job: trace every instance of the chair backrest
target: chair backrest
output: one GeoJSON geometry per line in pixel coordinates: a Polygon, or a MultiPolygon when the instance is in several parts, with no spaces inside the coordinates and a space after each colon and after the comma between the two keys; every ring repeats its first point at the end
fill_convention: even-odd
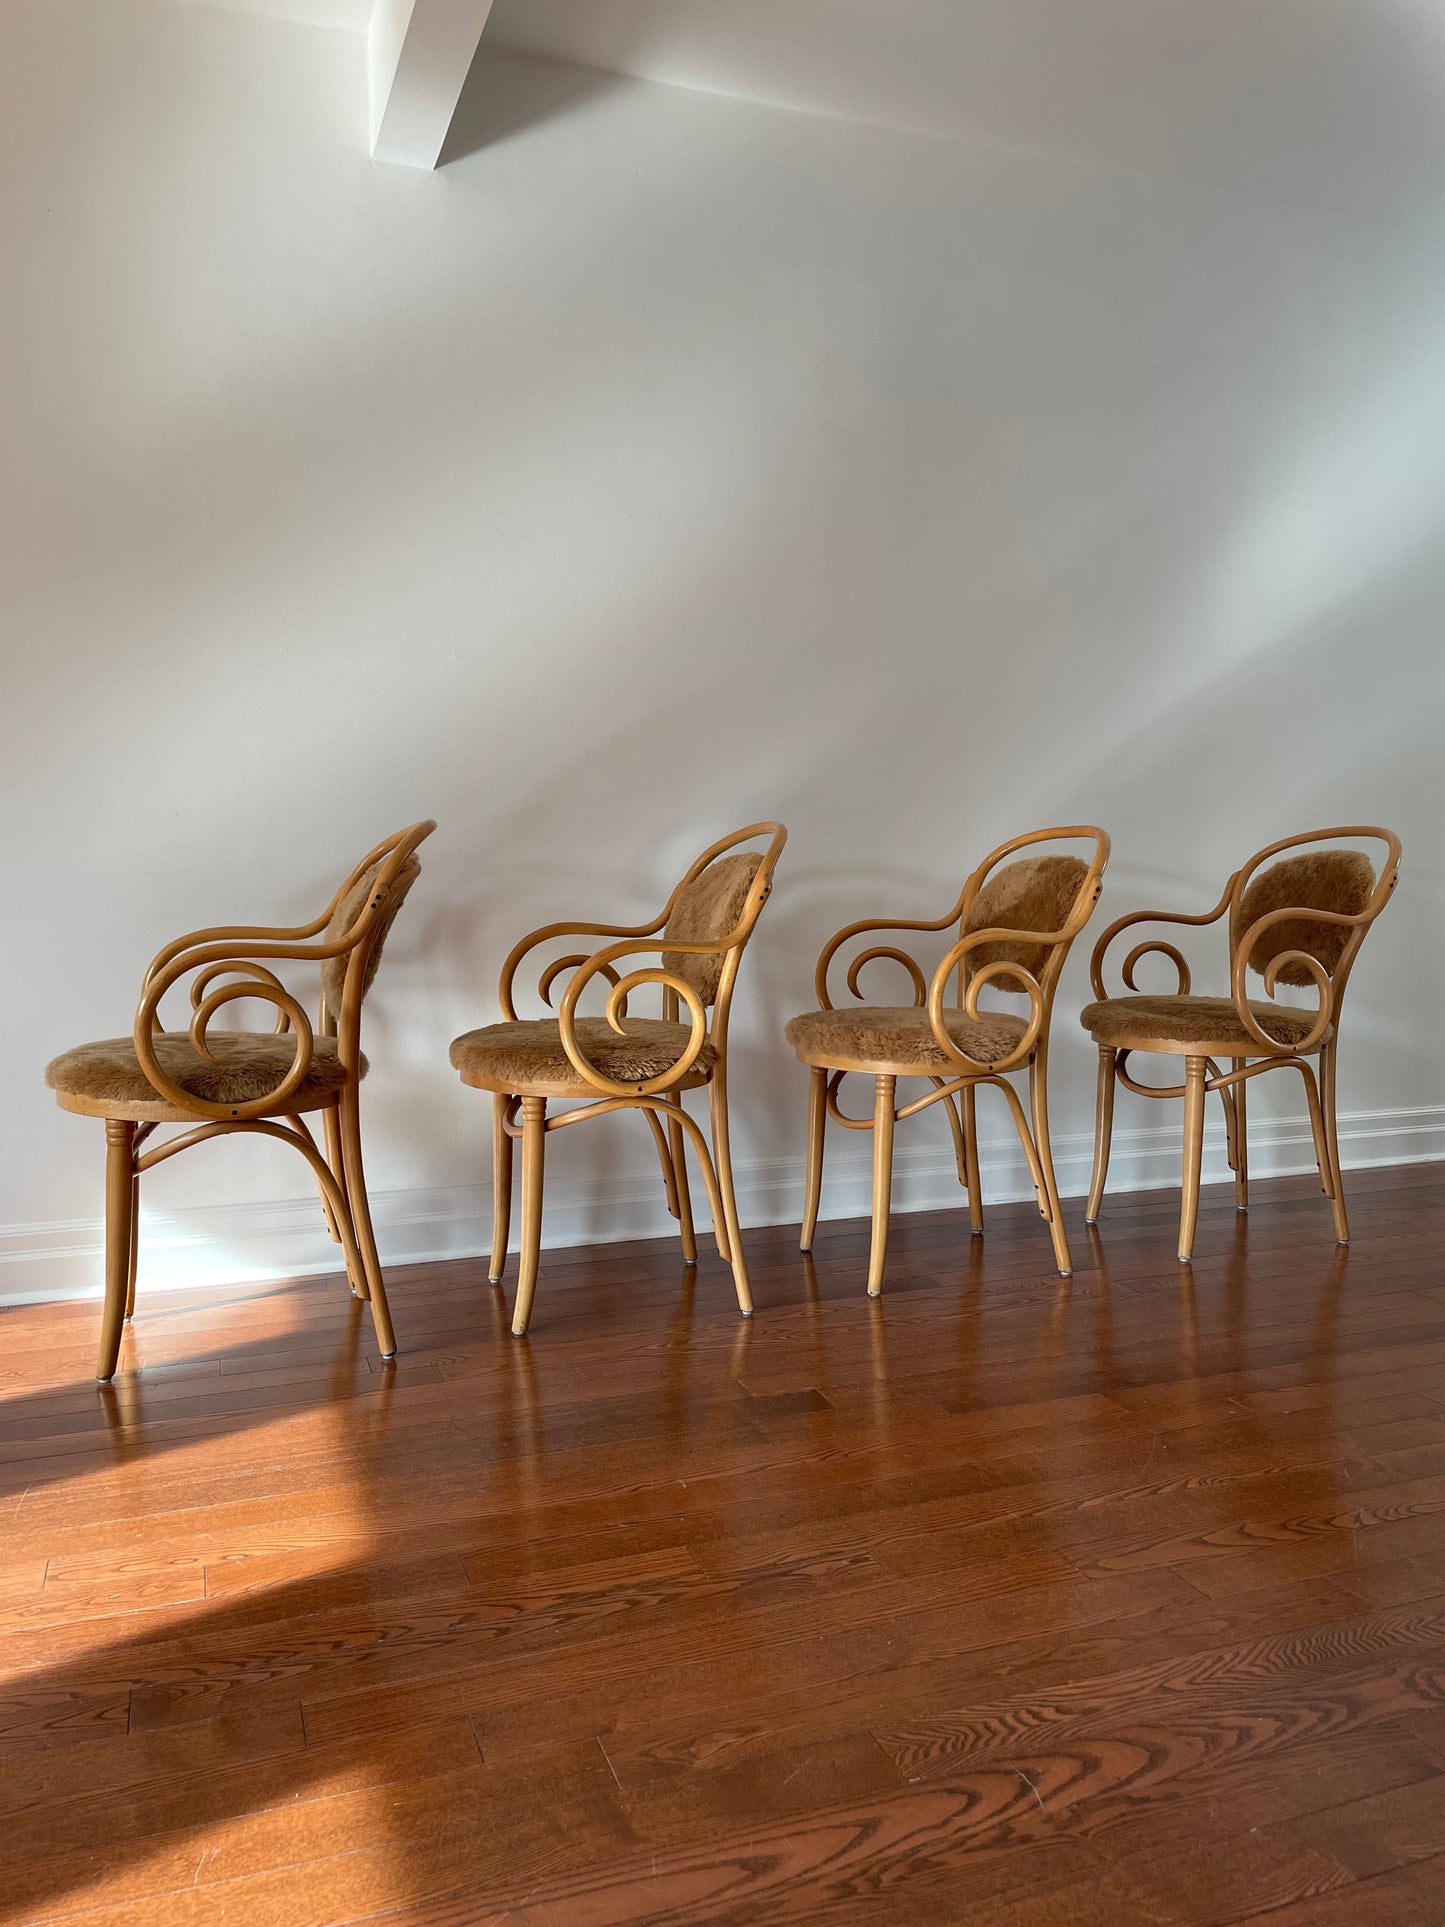
{"type": "MultiPolygon", "coordinates": [[[[1031,831],[992,851],[966,884],[959,921],[960,937],[991,929],[1045,933],[1049,941],[1033,943],[1005,938],[979,946],[967,955],[967,976],[993,965],[1013,964],[1029,972],[1047,993],[1053,988],[1075,935],[1084,927],[1099,896],[1111,841],[1103,830],[1093,826],[1071,826],[1031,831]],[[1018,851],[1040,843],[1074,840],[1093,845],[1089,855],[1052,853],[1008,859],[1018,851]]],[[[989,980],[1002,990],[1025,991],[1023,979],[1003,971],[989,980]]]]}
{"type": "Polygon", "coordinates": [[[321,1027],[323,1034],[354,1033],[359,1026],[361,1005],[377,974],[386,937],[422,866],[414,851],[436,826],[424,821],[386,839],[357,863],[335,896],[322,936],[323,943],[344,946],[321,964],[321,1027]]]}
{"type": "MultiPolygon", "coordinates": [[[[773,873],[788,833],[780,824],[759,822],[719,840],[697,858],[673,891],[665,910],[663,943],[732,941],[726,949],[708,954],[663,949],[662,967],[691,986],[704,1006],[718,1007],[714,1028],[725,1027],[727,1007],[741,955],[771,890],[773,873]],[[763,851],[738,851],[736,846],[764,836],[770,839],[763,851]]],[[[673,1014],[677,993],[667,992],[669,1014],[673,1014]]]]}
{"type": "Polygon", "coordinates": [[[1263,976],[1278,959],[1277,982],[1307,988],[1317,982],[1305,958],[1312,958],[1331,981],[1336,1010],[1355,957],[1367,931],[1388,900],[1398,876],[1402,845],[1392,832],[1370,825],[1307,832],[1272,844],[1251,858],[1232,881],[1229,925],[1231,956],[1263,917],[1273,918],[1250,944],[1247,967],[1263,976]],[[1385,847],[1379,873],[1364,851],[1341,847],[1301,848],[1310,845],[1328,845],[1342,837],[1376,840],[1385,847]],[[1325,913],[1348,921],[1325,921],[1316,916],[1289,917],[1288,911],[1325,913]]]}

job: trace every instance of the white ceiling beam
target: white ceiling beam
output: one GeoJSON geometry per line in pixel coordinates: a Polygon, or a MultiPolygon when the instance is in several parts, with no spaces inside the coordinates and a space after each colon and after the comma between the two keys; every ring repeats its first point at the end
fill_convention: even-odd
{"type": "Polygon", "coordinates": [[[428,170],[435,169],[493,0],[376,0],[369,31],[368,56],[371,110],[371,149],[374,160],[428,170]]]}

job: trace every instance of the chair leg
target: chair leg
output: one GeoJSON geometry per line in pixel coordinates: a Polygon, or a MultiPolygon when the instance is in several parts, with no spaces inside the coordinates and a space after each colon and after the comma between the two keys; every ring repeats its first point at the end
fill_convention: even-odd
{"type": "Polygon", "coordinates": [[[876,1077],[873,1137],[873,1176],[871,1241],[867,1292],[870,1297],[880,1297],[886,1262],[891,1204],[891,1185],[896,1104],[895,1100],[896,1080],[893,1076],[880,1075],[876,1077]]]}
{"type": "Polygon", "coordinates": [[[494,1094],[492,1133],[493,1200],[493,1236],[489,1270],[489,1282],[499,1285],[504,1274],[508,1247],[512,1185],[512,1139],[506,1130],[511,1100],[503,1094],[494,1094]]]}
{"type": "Polygon", "coordinates": [[[96,1376],[101,1383],[111,1380],[115,1374],[130,1291],[136,1182],[134,1166],[135,1125],[128,1120],[110,1119],[106,1121],[106,1175],[105,1298],[96,1376]]]}
{"type": "Polygon", "coordinates": [[[1190,1263],[1197,1222],[1202,1158],[1206,1080],[1208,1059],[1191,1055],[1186,1060],[1182,1199],[1178,1255],[1181,1262],[1190,1263]]]}
{"type": "Polygon", "coordinates": [[[140,1181],[138,1172],[132,1179],[130,1230],[130,1246],[125,1317],[128,1321],[133,1317],[135,1308],[139,1251],[140,1181]]]}
{"type": "Polygon", "coordinates": [[[726,1077],[724,1067],[720,1063],[709,1085],[709,1092],[714,1158],[731,1264],[740,1311],[744,1317],[751,1317],[753,1310],[750,1280],[742,1243],[736,1201],[730,1149],[730,1137],[726,1077]]]}
{"type": "MultiPolygon", "coordinates": [[[[337,1186],[345,1196],[346,1190],[345,1162],[342,1147],[341,1129],[338,1110],[334,1106],[323,1113],[325,1160],[337,1186]]],[[[345,1238],[330,1203],[323,1190],[322,1203],[331,1238],[345,1246],[345,1238]]],[[[365,1303],[369,1298],[369,1286],[364,1270],[359,1270],[350,1280],[353,1295],[365,1303]]]]}
{"type": "Polygon", "coordinates": [[[820,1067],[810,1067],[809,1076],[806,1178],[804,1209],[799,1247],[803,1252],[811,1251],[815,1237],[820,1202],[827,1112],[826,1103],[828,1072],[820,1067]]]}
{"type": "Polygon", "coordinates": [[[1099,1048],[1098,1080],[1096,1106],[1096,1128],[1093,1170],[1085,1214],[1086,1224],[1097,1224],[1102,1203],[1110,1158],[1116,1085],[1116,1058],[1114,1048],[1106,1045],[1099,1048]]]}
{"type": "Polygon", "coordinates": [[[342,1187],[352,1220],[357,1248],[371,1307],[373,1323],[381,1355],[390,1360],[397,1350],[369,1208],[362,1155],[358,1083],[353,1075],[347,1081],[337,1110],[344,1183],[342,1187]]]}
{"type": "Polygon", "coordinates": [[[1332,1038],[1325,1046],[1320,1056],[1320,1096],[1332,1191],[1331,1200],[1337,1243],[1343,1246],[1350,1243],[1350,1232],[1344,1198],[1343,1177],[1338,1141],[1337,1102],[1337,1040],[1332,1038]]]}
{"type": "MultiPolygon", "coordinates": [[[[667,1139],[673,1174],[676,1206],[684,1264],[691,1266],[697,1263],[696,1239],[686,1162],[685,1134],[681,1124],[668,1120],[667,1139]]],[[[670,1106],[681,1108],[681,1094],[674,1094],[668,1101],[670,1106]]]]}
{"type": "MultiPolygon", "coordinates": [[[[1236,1208],[1240,1213],[1248,1210],[1247,1081],[1241,1081],[1232,1087],[1234,1119],[1234,1161],[1236,1208]]],[[[1239,1071],[1245,1068],[1247,1060],[1242,1058],[1231,1059],[1231,1070],[1239,1071]]]]}
{"type": "Polygon", "coordinates": [[[1047,1105],[1047,1050],[1044,1042],[1036,1051],[1029,1067],[1030,1105],[1035,1145],[1043,1177],[1048,1220],[1057,1270],[1061,1276],[1071,1276],[1072,1262],[1052,1158],[1047,1105]]]}
{"type": "Polygon", "coordinates": [[[525,1335],[530,1320],[539,1266],[543,1200],[546,1123],[546,1099],[538,1097],[523,1097],[521,1103],[522,1119],[521,1238],[520,1273],[512,1327],[515,1336],[525,1335]]]}
{"type": "Polygon", "coordinates": [[[976,1086],[969,1083],[961,1094],[964,1140],[966,1180],[971,1236],[983,1236],[984,1226],[977,1128],[976,1086]]]}

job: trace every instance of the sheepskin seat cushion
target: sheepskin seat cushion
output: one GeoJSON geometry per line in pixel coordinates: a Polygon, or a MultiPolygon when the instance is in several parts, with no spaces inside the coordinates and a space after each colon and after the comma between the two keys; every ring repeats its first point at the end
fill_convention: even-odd
{"type": "MultiPolygon", "coordinates": [[[[1081,1022],[1098,1044],[1124,1048],[1125,1038],[1149,1039],[1149,1047],[1180,1054],[1262,1056],[1262,1046],[1245,1031],[1231,998],[1190,995],[1132,995],[1089,1004],[1081,1013],[1081,1022]]],[[[1264,1033],[1289,1047],[1307,1035],[1317,1019],[1314,1011],[1251,1000],[1250,1009],[1264,1033]]]]}
{"type": "MultiPolygon", "coordinates": [[[[681,892],[662,935],[673,942],[716,941],[728,935],[737,925],[762,859],[756,852],[721,857],[710,864],[681,892]]],[[[690,983],[706,1007],[716,1000],[726,957],[663,951],[663,968],[690,983]]]]}
{"type": "MultiPolygon", "coordinates": [[[[212,1031],[208,1040],[215,1062],[195,1051],[186,1033],[161,1033],[155,1037],[155,1053],[163,1072],[186,1092],[214,1104],[246,1104],[270,1094],[293,1064],[296,1039],[290,1034],[212,1031]]],[[[130,1036],[86,1043],[55,1058],[46,1068],[46,1081],[64,1106],[67,1098],[83,1100],[87,1112],[105,1106],[98,1114],[141,1121],[167,1121],[196,1115],[171,1104],[149,1083],[130,1036]]],[[[321,1108],[336,1100],[347,1078],[333,1038],[314,1037],[312,1062],[300,1087],[280,1108],[287,1114],[321,1108]]],[[[364,1076],[367,1062],[362,1057],[359,1069],[364,1076]]]]}
{"type": "MultiPolygon", "coordinates": [[[[963,918],[964,935],[990,928],[1020,929],[1050,933],[1064,928],[1089,868],[1080,857],[1055,854],[1022,859],[1000,869],[986,880],[963,918]]],[[[982,946],[968,954],[969,967],[973,971],[995,962],[1017,963],[1035,975],[1046,965],[1052,946],[1001,942],[982,946]]],[[[1006,991],[1012,982],[1021,991],[1021,981],[1004,977],[991,980],[1006,991]]]]}
{"type": "MultiPolygon", "coordinates": [[[[854,1065],[886,1075],[901,1064],[923,1076],[953,1069],[933,1033],[925,1007],[863,1007],[814,1011],[792,1018],[785,1032],[800,1062],[831,1068],[854,1065]]],[[[956,1009],[943,1012],[945,1027],[959,1049],[976,1062],[994,1065],[1010,1056],[1026,1032],[1026,1021],[1010,1014],[986,1011],[975,1021],[956,1009]]]]}
{"type": "MultiPolygon", "coordinates": [[[[556,1019],[496,1023],[459,1036],[450,1046],[450,1061],[466,1084],[511,1094],[566,1095],[597,1095],[565,1054],[556,1019]]],[[[627,1017],[625,1034],[615,1033],[604,1018],[578,1018],[575,1026],[579,1047],[600,1072],[618,1082],[637,1085],[667,1073],[685,1051],[692,1033],[690,1025],[627,1017]]],[[[716,1053],[709,1041],[686,1080],[691,1085],[705,1080],[716,1062],[716,1053]]]]}
{"type": "MultiPolygon", "coordinates": [[[[375,928],[366,967],[362,993],[364,998],[375,980],[387,936],[406,897],[422,868],[414,854],[402,867],[393,883],[389,899],[375,928]]],[[[343,936],[363,911],[384,862],[383,858],[363,872],[337,906],[323,931],[323,942],[332,942],[343,936]]],[[[321,968],[322,994],[327,1007],[336,1017],[340,1015],[347,970],[353,953],[348,951],[323,962],[321,968]]]]}
{"type": "MultiPolygon", "coordinates": [[[[1363,853],[1342,848],[1307,853],[1282,860],[1254,878],[1243,894],[1238,915],[1238,936],[1242,936],[1260,917],[1282,909],[1305,908],[1356,916],[1363,911],[1377,882],[1373,866],[1363,853]]],[[[1293,950],[1313,956],[1332,974],[1353,931],[1350,927],[1287,918],[1265,930],[1250,952],[1249,967],[1262,975],[1274,957],[1293,950]]],[[[1305,966],[1297,962],[1281,967],[1279,982],[1306,987],[1314,982],[1305,966]]]]}

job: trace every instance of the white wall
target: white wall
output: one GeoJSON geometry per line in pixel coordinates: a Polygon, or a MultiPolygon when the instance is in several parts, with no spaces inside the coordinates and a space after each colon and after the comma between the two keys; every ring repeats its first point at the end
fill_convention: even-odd
{"type": "MultiPolygon", "coordinates": [[[[1428,1016],[1441,940],[1440,714],[1445,577],[1445,183],[1423,185],[1380,221],[1008,150],[916,138],[498,56],[478,76],[457,158],[434,177],[375,170],[365,157],[364,46],[348,35],[140,0],[14,0],[0,70],[0,217],[6,292],[0,399],[6,922],[0,1169],[0,1298],[78,1290],[99,1278],[100,1127],[57,1111],[40,1078],[53,1051],[128,1028],[143,964],[167,936],[214,920],[302,916],[377,836],[424,813],[441,820],[369,1008],[368,1147],[383,1244],[398,1258],[481,1246],[488,1110],[447,1068],[449,1037],[493,1015],[496,967],[516,934],[557,914],[649,912],[695,847],[753,816],[783,817],[793,836],[740,986],[734,1096],[745,1218],[796,1216],[804,1078],[779,1038],[829,931],[868,910],[935,913],[992,841],[1046,820],[1100,820],[1115,835],[1105,914],[1151,899],[1201,909],[1257,843],[1322,821],[1384,820],[1406,838],[1405,881],[1356,971],[1342,1079],[1351,1160],[1445,1152],[1445,1044],[1428,1016]]],[[[148,1185],[146,1277],[217,1277],[330,1261],[301,1168],[272,1147],[234,1143],[182,1158],[148,1185]]],[[[664,1226],[646,1134],[627,1119],[556,1140],[548,1225],[555,1243],[664,1226]]],[[[1094,1060],[1072,1021],[1086,995],[1087,941],[1070,961],[1058,1018],[1056,1126],[1066,1189],[1084,1186],[1094,1060]]],[[[1120,1182],[1173,1178],[1178,1116],[1124,1101],[1120,1182]]],[[[904,1203],[946,1198],[947,1141],[935,1116],[901,1137],[904,1203]]],[[[834,1164],[833,1212],[867,1209],[857,1144],[834,1164]]],[[[1301,1162],[1294,1093],[1279,1092],[1273,1160],[1301,1162]]],[[[999,1114],[993,1188],[1019,1193],[999,1114]]]]}

